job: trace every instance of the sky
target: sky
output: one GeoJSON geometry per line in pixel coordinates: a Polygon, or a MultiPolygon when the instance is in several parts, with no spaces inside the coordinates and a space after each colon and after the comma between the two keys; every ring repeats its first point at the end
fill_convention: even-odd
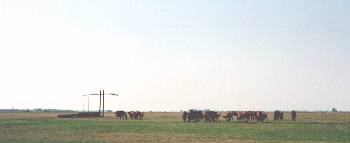
{"type": "MultiPolygon", "coordinates": [[[[173,111],[193,109],[234,110],[329,110],[333,107],[339,110],[350,111],[350,1],[341,0],[171,0],[51,0],[0,0],[0,109],[15,109],[49,108],[79,110],[87,110],[88,98],[83,94],[98,93],[101,88],[108,93],[116,93],[120,96],[106,96],[105,108],[111,110],[173,111]]],[[[98,110],[98,96],[90,96],[90,110],[98,110]]]]}

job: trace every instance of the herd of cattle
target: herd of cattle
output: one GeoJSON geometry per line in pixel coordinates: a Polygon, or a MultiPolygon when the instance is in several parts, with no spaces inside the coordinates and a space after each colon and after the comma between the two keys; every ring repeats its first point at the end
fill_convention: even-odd
{"type": "Polygon", "coordinates": [[[139,111],[132,111],[128,112],[122,111],[116,111],[115,114],[117,119],[123,120],[127,120],[128,119],[128,115],[129,115],[129,119],[133,119],[138,120],[142,119],[144,115],[144,113],[139,111]]]}
{"type": "MultiPolygon", "coordinates": [[[[226,122],[230,122],[234,119],[241,122],[247,122],[251,120],[254,120],[259,122],[263,122],[268,119],[267,118],[267,113],[265,113],[261,111],[228,111],[221,116],[224,118],[226,122]]],[[[220,113],[213,111],[190,110],[187,112],[188,111],[183,112],[182,119],[183,117],[184,122],[197,122],[201,120],[212,122],[218,121],[218,120],[221,115],[220,113]]],[[[279,121],[283,120],[283,112],[281,111],[275,111],[274,114],[274,121],[279,121]]],[[[296,121],[296,113],[297,112],[293,111],[291,113],[292,121],[296,121]]]]}
{"type": "MultiPolygon", "coordinates": [[[[222,115],[226,122],[230,122],[235,119],[238,121],[243,122],[248,122],[252,120],[255,121],[259,122],[263,122],[267,120],[267,113],[265,113],[261,111],[228,111],[222,115]]],[[[204,121],[213,122],[219,121],[218,120],[221,115],[219,112],[207,110],[208,111],[194,110],[193,109],[188,111],[183,112],[182,117],[184,122],[197,122],[204,119],[204,121]]],[[[144,113],[139,111],[132,111],[128,112],[122,111],[116,111],[115,114],[117,119],[123,120],[127,120],[129,115],[129,119],[133,119],[138,120],[142,119],[144,115],[144,113]]],[[[274,112],[273,117],[275,122],[279,122],[279,121],[283,120],[283,112],[278,110],[274,112]]],[[[292,121],[296,121],[296,112],[292,110],[291,115],[292,121]]]]}

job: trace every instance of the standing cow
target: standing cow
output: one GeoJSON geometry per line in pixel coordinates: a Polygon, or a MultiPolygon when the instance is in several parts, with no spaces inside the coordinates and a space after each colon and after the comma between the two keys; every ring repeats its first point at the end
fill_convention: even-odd
{"type": "Polygon", "coordinates": [[[233,114],[234,116],[233,111],[227,111],[225,115],[221,116],[224,118],[225,118],[226,122],[230,122],[233,118],[233,114]]]}
{"type": "Polygon", "coordinates": [[[186,111],[184,111],[182,117],[184,122],[186,122],[186,121],[188,114],[186,111]]]}
{"type": "Polygon", "coordinates": [[[244,111],[246,112],[242,111],[240,111],[232,113],[235,115],[237,120],[241,122],[248,122],[249,116],[246,116],[249,114],[245,114],[248,112],[244,111]]]}
{"type": "Polygon", "coordinates": [[[133,117],[133,111],[129,111],[128,114],[130,119],[133,119],[134,115],[133,117]]]}
{"type": "Polygon", "coordinates": [[[262,112],[263,111],[257,111],[256,113],[256,117],[255,117],[258,122],[264,122],[267,118],[267,114],[262,112]]]}
{"type": "Polygon", "coordinates": [[[282,111],[278,111],[278,110],[274,112],[274,119],[275,123],[277,120],[278,122],[282,120],[283,120],[283,112],[282,111]]]}
{"type": "Polygon", "coordinates": [[[221,115],[217,112],[213,111],[206,111],[204,115],[205,119],[205,121],[213,122],[218,121],[218,120],[220,116],[221,115]]]}
{"type": "MultiPolygon", "coordinates": [[[[204,115],[203,117],[203,112],[198,110],[189,110],[191,111],[185,113],[187,113],[187,121],[189,122],[194,121],[198,122],[199,120],[203,119],[204,115]]],[[[184,113],[183,116],[184,118],[184,113]]]]}
{"type": "Polygon", "coordinates": [[[291,113],[292,121],[296,121],[296,111],[293,110],[291,113]]]}

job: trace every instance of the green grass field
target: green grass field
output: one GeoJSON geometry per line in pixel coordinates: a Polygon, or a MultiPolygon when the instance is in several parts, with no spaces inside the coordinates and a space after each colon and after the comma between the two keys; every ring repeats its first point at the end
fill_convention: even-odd
{"type": "MultiPolygon", "coordinates": [[[[312,143],[327,142],[350,142],[350,113],[298,113],[298,117],[297,122],[293,123],[288,119],[279,123],[275,123],[271,121],[273,115],[269,114],[269,120],[265,123],[255,123],[257,122],[243,123],[234,122],[228,123],[224,122],[222,117],[220,122],[212,123],[205,122],[189,123],[183,123],[181,117],[181,113],[145,113],[144,120],[116,120],[111,112],[104,118],[90,118],[62,119],[56,118],[57,113],[0,113],[0,142],[8,143],[21,142],[81,142],[174,142],[178,143],[187,142],[225,142],[241,142],[245,143],[262,142],[282,142],[295,143],[308,142],[312,143]]],[[[285,118],[289,117],[289,113],[285,113],[285,118]]]]}

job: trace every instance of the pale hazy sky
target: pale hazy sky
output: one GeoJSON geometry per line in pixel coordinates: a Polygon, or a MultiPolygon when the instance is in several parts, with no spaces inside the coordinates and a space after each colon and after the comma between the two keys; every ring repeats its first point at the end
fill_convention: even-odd
{"type": "MultiPolygon", "coordinates": [[[[136,0],[115,1],[89,0],[74,1],[66,0],[0,0],[0,108],[52,108],[81,110],[87,107],[87,98],[82,94],[97,93],[99,89],[119,93],[119,97],[106,96],[106,108],[113,110],[176,110],[194,108],[220,110],[292,110],[330,110],[333,106],[340,110],[350,110],[350,1],[344,0],[197,0],[136,0]]],[[[97,109],[98,97],[91,97],[91,109],[97,109]]]]}

